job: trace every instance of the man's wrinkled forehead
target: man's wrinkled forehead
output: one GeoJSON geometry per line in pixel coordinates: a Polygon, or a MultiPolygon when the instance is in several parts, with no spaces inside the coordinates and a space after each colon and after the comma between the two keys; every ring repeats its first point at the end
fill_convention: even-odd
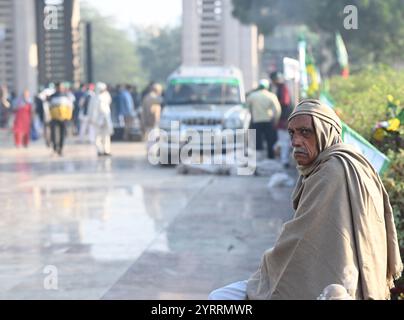
{"type": "Polygon", "coordinates": [[[308,115],[299,115],[297,116],[292,118],[288,123],[288,129],[292,129],[309,128],[314,129],[313,120],[312,116],[308,115]]]}

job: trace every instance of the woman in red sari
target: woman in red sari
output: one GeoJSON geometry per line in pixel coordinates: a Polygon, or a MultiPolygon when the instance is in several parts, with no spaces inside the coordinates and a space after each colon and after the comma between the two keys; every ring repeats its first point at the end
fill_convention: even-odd
{"type": "Polygon", "coordinates": [[[17,99],[15,107],[15,116],[14,125],[13,129],[14,133],[15,144],[18,149],[22,145],[27,148],[29,143],[30,137],[31,118],[32,108],[32,104],[30,100],[30,94],[28,90],[25,90],[23,96],[17,99]]]}

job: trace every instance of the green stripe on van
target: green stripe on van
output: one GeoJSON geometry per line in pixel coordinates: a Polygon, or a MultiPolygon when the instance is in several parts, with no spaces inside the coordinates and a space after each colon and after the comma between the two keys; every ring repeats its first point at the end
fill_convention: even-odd
{"type": "Polygon", "coordinates": [[[174,85],[181,84],[221,84],[238,85],[240,84],[239,80],[232,78],[178,78],[170,80],[170,84],[174,85]]]}

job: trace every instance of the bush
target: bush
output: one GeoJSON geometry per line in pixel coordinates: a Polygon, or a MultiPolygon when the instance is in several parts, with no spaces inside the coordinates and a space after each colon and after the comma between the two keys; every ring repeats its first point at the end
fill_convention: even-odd
{"type": "Polygon", "coordinates": [[[390,168],[386,173],[383,178],[383,182],[390,197],[391,204],[393,208],[395,215],[395,219],[397,227],[398,236],[401,248],[404,248],[404,181],[404,149],[402,149],[396,153],[392,151],[388,152],[388,157],[392,160],[390,168]]]}
{"type": "Polygon", "coordinates": [[[330,93],[336,103],[336,107],[339,114],[344,122],[357,131],[368,140],[371,141],[372,129],[377,122],[384,120],[388,120],[389,116],[386,115],[387,96],[390,95],[404,103],[404,73],[395,70],[387,66],[378,65],[369,68],[359,73],[352,75],[348,80],[341,77],[335,77],[330,80],[330,93]]]}

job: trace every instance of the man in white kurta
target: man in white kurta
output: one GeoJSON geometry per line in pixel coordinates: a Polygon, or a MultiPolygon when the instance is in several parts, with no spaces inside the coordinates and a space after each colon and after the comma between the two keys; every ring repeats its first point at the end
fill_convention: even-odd
{"type": "Polygon", "coordinates": [[[110,106],[112,101],[112,99],[107,89],[106,84],[102,83],[97,83],[96,88],[96,95],[91,98],[89,110],[89,115],[90,123],[94,131],[95,141],[95,145],[97,150],[98,156],[111,156],[111,136],[114,132],[111,116],[111,110],[110,106]]]}

